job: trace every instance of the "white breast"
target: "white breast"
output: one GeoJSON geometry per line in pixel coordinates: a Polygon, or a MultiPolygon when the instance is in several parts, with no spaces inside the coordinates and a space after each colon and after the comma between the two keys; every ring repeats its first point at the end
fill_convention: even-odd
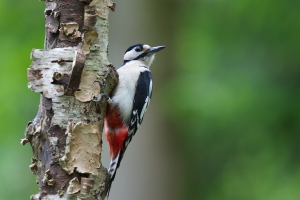
{"type": "Polygon", "coordinates": [[[148,68],[142,67],[146,65],[143,62],[139,61],[131,61],[126,64],[117,70],[117,71],[119,75],[119,82],[113,92],[112,97],[113,104],[118,105],[121,113],[122,115],[123,121],[127,121],[131,116],[132,109],[134,96],[135,95],[136,85],[138,79],[141,72],[148,70],[148,68]]]}

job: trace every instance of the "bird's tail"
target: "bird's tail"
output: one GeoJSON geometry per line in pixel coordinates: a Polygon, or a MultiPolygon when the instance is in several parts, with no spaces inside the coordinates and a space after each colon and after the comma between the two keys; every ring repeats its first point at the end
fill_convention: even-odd
{"type": "Polygon", "coordinates": [[[109,176],[108,187],[107,194],[107,198],[109,195],[109,194],[113,180],[114,180],[117,170],[123,157],[123,152],[121,149],[120,151],[116,157],[115,158],[111,158],[111,159],[108,171],[109,176]]]}

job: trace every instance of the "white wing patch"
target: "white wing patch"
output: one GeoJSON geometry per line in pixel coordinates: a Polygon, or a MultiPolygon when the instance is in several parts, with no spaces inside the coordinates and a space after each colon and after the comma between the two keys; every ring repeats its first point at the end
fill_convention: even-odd
{"type": "MultiPolygon", "coordinates": [[[[131,125],[134,125],[137,119],[136,118],[132,118],[131,121],[131,125]]],[[[133,115],[137,115],[138,111],[139,110],[134,110],[133,113],[133,115]]]]}
{"type": "MultiPolygon", "coordinates": [[[[140,120],[141,119],[142,120],[146,111],[147,108],[150,101],[149,95],[145,100],[145,103],[141,112],[140,120]]],[[[140,124],[139,122],[138,124],[140,124]]]]}
{"type": "MultiPolygon", "coordinates": [[[[152,81],[151,79],[149,86],[149,94],[150,96],[147,96],[146,100],[145,98],[145,103],[141,112],[140,120],[141,119],[139,122],[143,120],[144,115],[150,102],[150,97],[152,92],[152,81]]],[[[140,123],[137,124],[140,125],[140,123]]]]}

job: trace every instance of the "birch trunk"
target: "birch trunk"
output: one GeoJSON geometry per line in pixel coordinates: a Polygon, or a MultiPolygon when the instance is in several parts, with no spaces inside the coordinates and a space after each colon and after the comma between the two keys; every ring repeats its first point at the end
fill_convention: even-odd
{"type": "Polygon", "coordinates": [[[63,199],[104,199],[106,195],[107,177],[107,172],[101,163],[102,137],[103,121],[106,105],[105,99],[97,103],[90,101],[104,91],[108,95],[118,81],[117,74],[107,58],[108,36],[108,18],[109,10],[114,8],[114,4],[107,0],[62,0],[45,1],[46,6],[45,13],[46,27],[45,50],[32,50],[31,56],[33,61],[27,72],[29,82],[28,86],[32,91],[41,93],[39,109],[35,118],[28,123],[22,144],[30,142],[33,152],[32,162],[30,166],[31,172],[36,174],[36,181],[39,187],[39,192],[31,196],[32,200],[63,199]]]}

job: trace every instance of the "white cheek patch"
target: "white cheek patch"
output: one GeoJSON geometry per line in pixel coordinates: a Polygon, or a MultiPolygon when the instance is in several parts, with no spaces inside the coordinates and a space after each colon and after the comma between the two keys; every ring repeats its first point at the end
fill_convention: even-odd
{"type": "Polygon", "coordinates": [[[139,56],[141,53],[142,52],[136,52],[133,48],[132,50],[126,53],[125,52],[124,59],[125,60],[132,60],[139,56]]]}

